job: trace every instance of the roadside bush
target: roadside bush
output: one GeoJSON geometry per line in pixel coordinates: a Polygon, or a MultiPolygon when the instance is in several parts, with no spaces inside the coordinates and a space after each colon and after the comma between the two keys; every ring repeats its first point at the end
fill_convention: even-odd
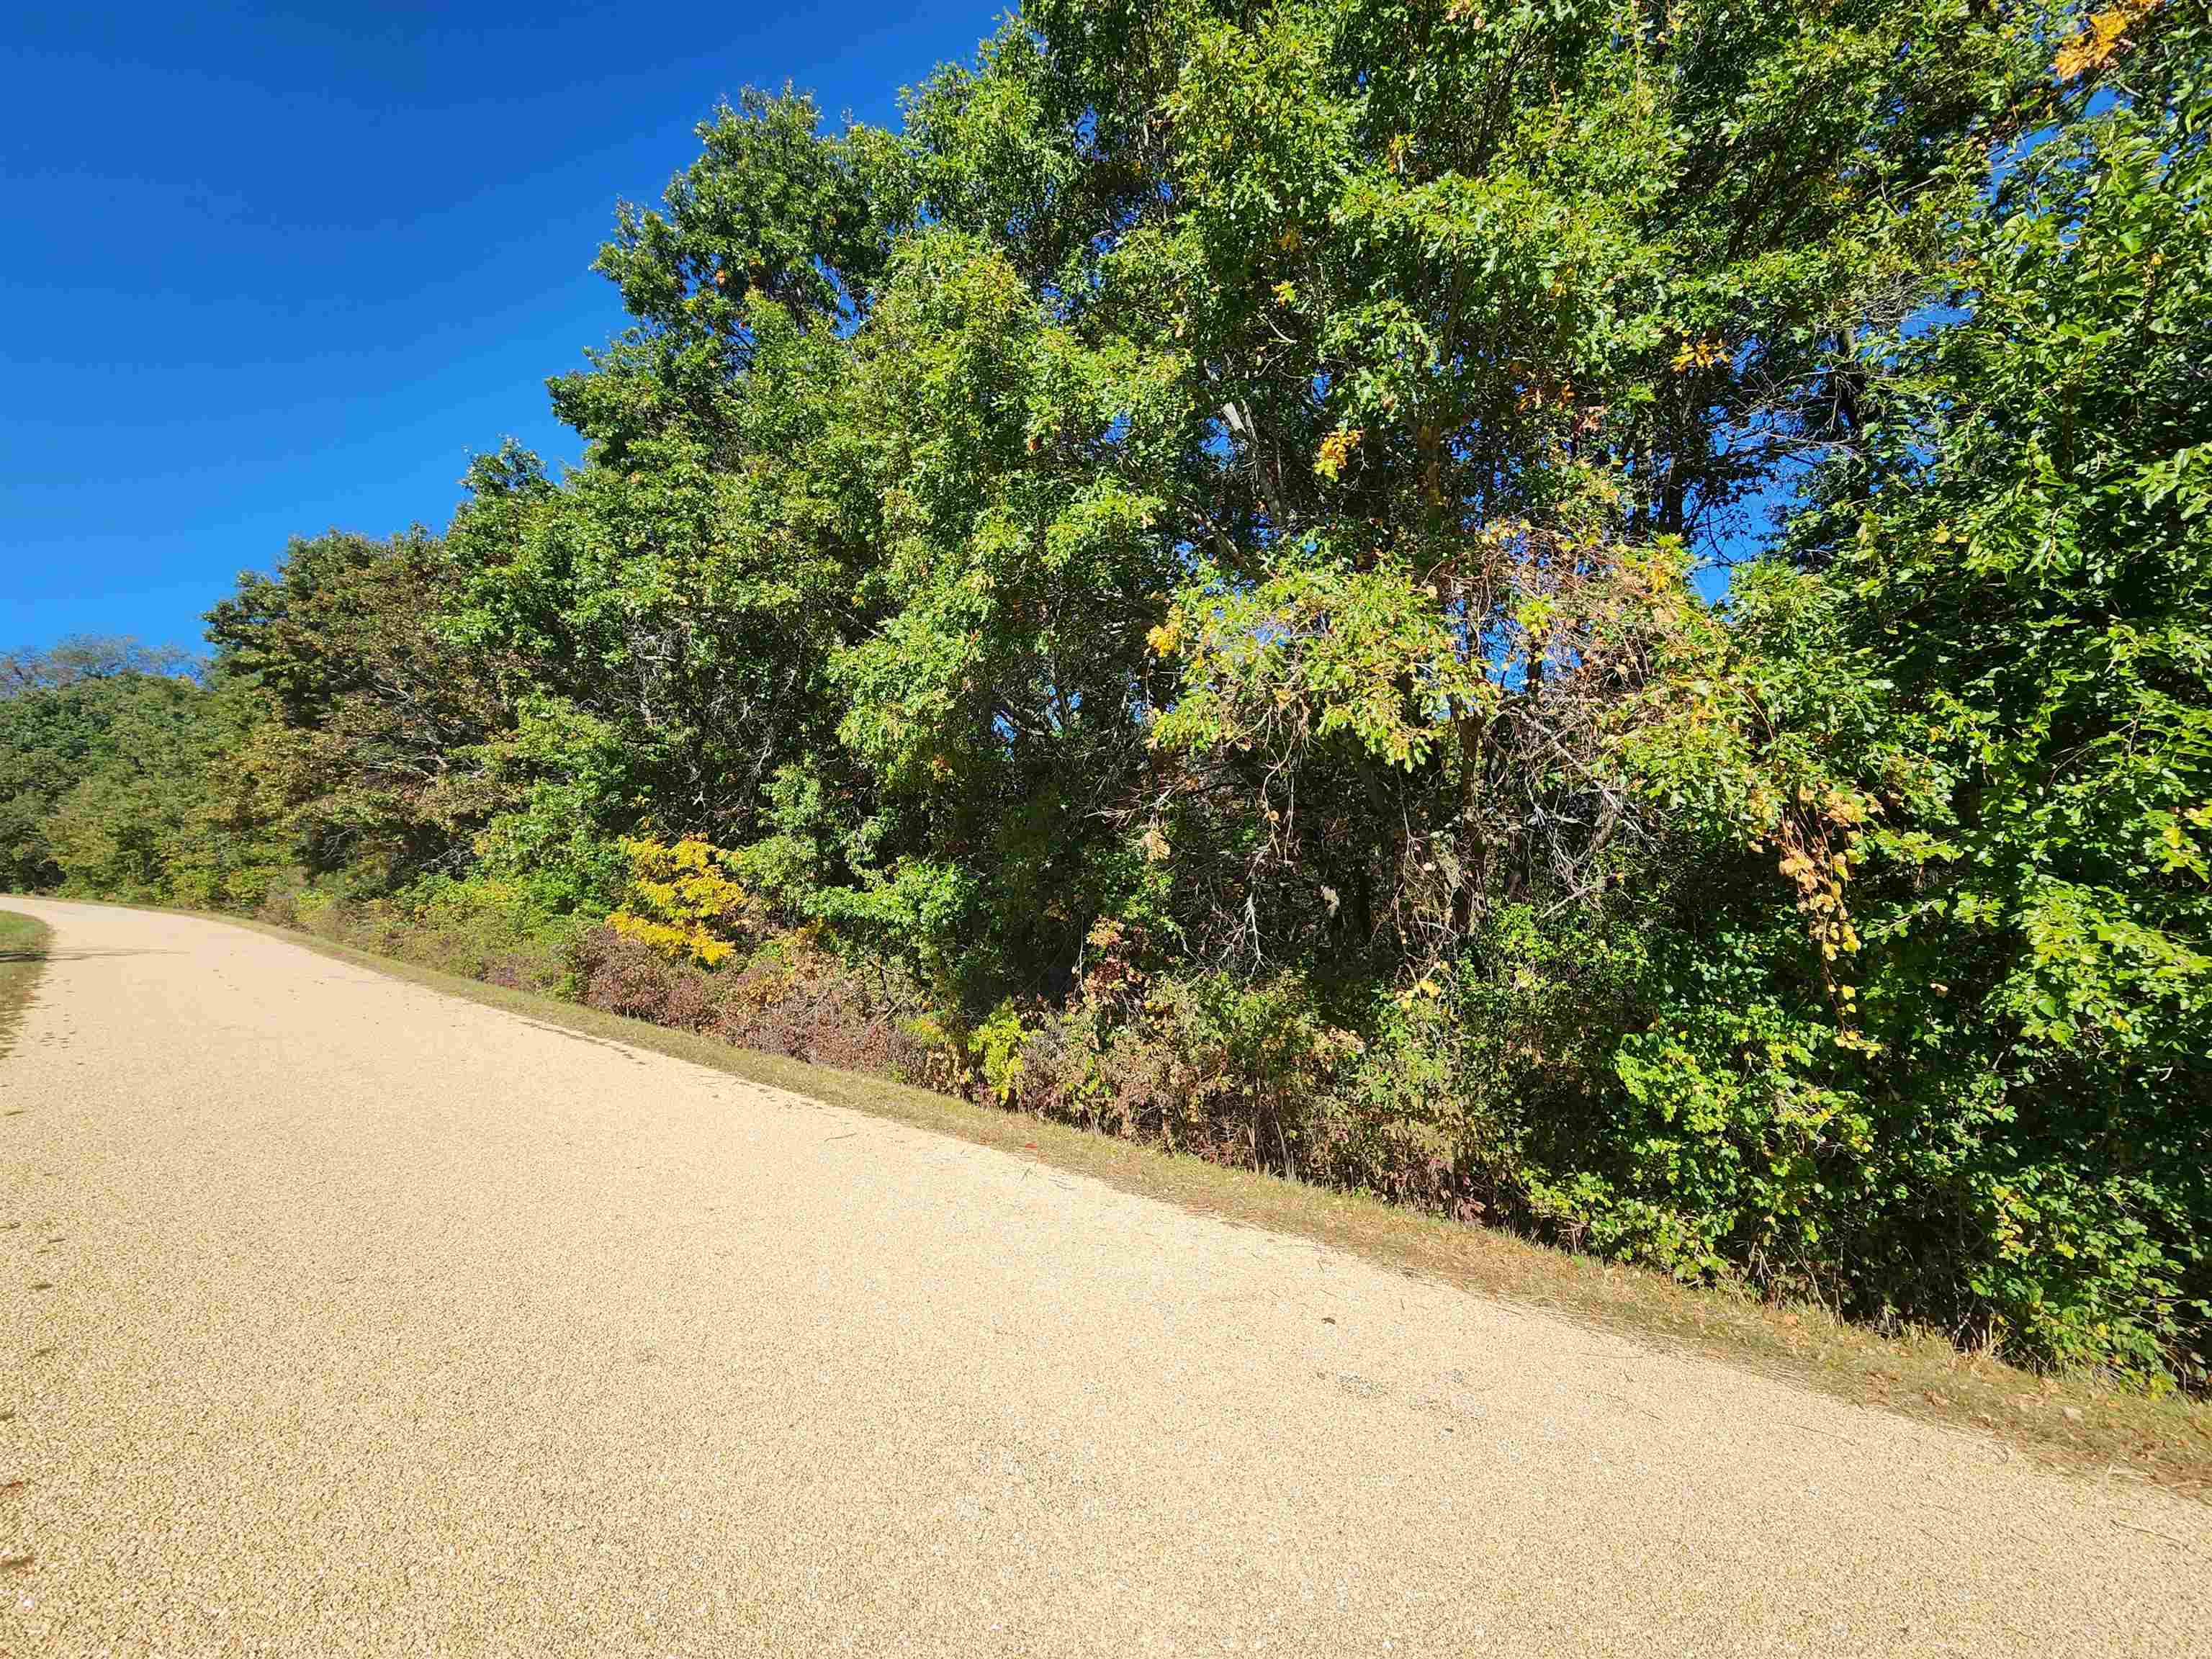
{"type": "Polygon", "coordinates": [[[255,920],[272,926],[305,928],[300,915],[300,901],[304,886],[295,872],[283,878],[273,880],[266,886],[250,913],[255,920]]]}
{"type": "Polygon", "coordinates": [[[669,844],[647,838],[625,838],[620,845],[629,863],[629,884],[625,906],[610,915],[606,925],[673,961],[687,961],[712,969],[729,960],[746,938],[755,933],[752,896],[734,879],[737,855],[695,837],[669,844]]]}
{"type": "Polygon", "coordinates": [[[306,886],[293,890],[289,896],[289,922],[312,935],[331,942],[353,943],[355,932],[354,919],[350,908],[338,895],[325,887],[306,886]]]}
{"type": "Polygon", "coordinates": [[[509,880],[479,876],[465,881],[434,876],[397,895],[356,896],[332,882],[274,884],[252,913],[260,921],[295,927],[318,938],[465,977],[541,993],[562,993],[569,979],[569,941],[580,925],[575,918],[548,914],[533,902],[526,889],[509,880]]]}
{"type": "Polygon", "coordinates": [[[970,1046],[982,1094],[1000,1103],[1231,1164],[1319,1179],[1335,1179],[1348,1129],[1340,1091],[1363,1044],[1322,1018],[1305,981],[1291,974],[1249,986],[1218,973],[1178,976],[1150,975],[1135,965],[1139,943],[1109,920],[1092,929],[1088,969],[1074,1001],[1062,1011],[1040,1007],[1024,1015],[1006,1004],[975,1032],[970,1046]]]}
{"type": "Polygon", "coordinates": [[[774,939],[756,951],[741,968],[716,975],[720,990],[715,1029],[726,1040],[744,1046],[850,1070],[897,1076],[904,1050],[899,1034],[899,1011],[914,1005],[915,997],[886,971],[872,985],[854,968],[823,947],[816,933],[804,929],[774,939]]]}
{"type": "Polygon", "coordinates": [[[567,942],[580,925],[577,918],[546,913],[520,882],[479,876],[465,881],[434,876],[417,884],[380,912],[386,951],[441,970],[519,988],[543,991],[557,990],[567,978],[567,942]]]}
{"type": "MultiPolygon", "coordinates": [[[[711,970],[668,956],[652,944],[611,926],[582,929],[567,947],[567,963],[574,994],[585,1005],[662,1025],[711,1035],[738,1046],[854,1071],[906,1078],[925,1047],[902,1030],[898,1000],[888,979],[873,986],[803,933],[783,935],[763,945],[741,964],[711,970]]],[[[951,1079],[939,1073],[912,1079],[938,1087],[951,1079]]]]}
{"type": "Polygon", "coordinates": [[[572,985],[577,1000],[584,1005],[628,1018],[670,1025],[675,981],[686,971],[659,951],[607,926],[583,929],[572,943],[568,955],[572,985]]]}

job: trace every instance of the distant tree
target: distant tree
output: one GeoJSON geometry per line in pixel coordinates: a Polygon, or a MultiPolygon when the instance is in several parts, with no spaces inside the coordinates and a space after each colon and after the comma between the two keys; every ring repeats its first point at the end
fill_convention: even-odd
{"type": "Polygon", "coordinates": [[[216,650],[210,672],[217,682],[249,690],[262,714],[247,740],[250,787],[282,800],[283,822],[310,871],[350,869],[392,886],[432,868],[456,869],[471,856],[472,838],[494,808],[487,745],[514,724],[508,704],[483,653],[453,640],[441,626],[456,584],[445,544],[419,529],[381,542],[340,532],[292,542],[273,574],[243,574],[235,593],[210,611],[206,636],[216,650]]]}
{"type": "Polygon", "coordinates": [[[83,636],[41,649],[24,649],[0,655],[0,890],[35,890],[58,886],[66,877],[53,836],[57,810],[84,779],[113,762],[131,741],[128,715],[147,700],[190,701],[198,694],[198,659],[178,647],[148,647],[131,639],[83,636]]]}
{"type": "Polygon", "coordinates": [[[0,698],[41,689],[58,689],[86,678],[109,678],[122,675],[195,675],[202,669],[202,659],[179,646],[149,647],[129,636],[72,636],[46,648],[26,647],[0,654],[0,698]]]}

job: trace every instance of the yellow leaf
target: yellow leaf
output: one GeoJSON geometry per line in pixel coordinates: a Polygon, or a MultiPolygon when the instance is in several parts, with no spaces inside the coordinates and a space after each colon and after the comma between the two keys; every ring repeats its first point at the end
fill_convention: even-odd
{"type": "Polygon", "coordinates": [[[1338,479],[1363,435],[1363,429],[1340,428],[1325,436],[1319,447],[1314,467],[1316,474],[1333,482],[1338,479]]]}
{"type": "Polygon", "coordinates": [[[1672,368],[1679,374],[1714,367],[1726,361],[1728,355],[1724,343],[1716,337],[1708,337],[1696,341],[1686,340],[1674,355],[1672,368]]]}
{"type": "Polygon", "coordinates": [[[2052,69],[2060,80],[2069,80],[2102,68],[2133,41],[2128,40],[2127,30],[2156,9],[2161,0],[2121,0],[2121,3],[2093,15],[2056,56],[2052,69]]]}

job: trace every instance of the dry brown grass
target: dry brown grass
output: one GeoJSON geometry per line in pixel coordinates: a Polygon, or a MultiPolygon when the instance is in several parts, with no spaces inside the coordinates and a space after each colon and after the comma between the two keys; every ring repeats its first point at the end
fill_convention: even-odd
{"type": "Polygon", "coordinates": [[[721,1041],[419,967],[263,923],[238,923],[421,985],[570,1030],[683,1059],[738,1077],[990,1146],[1232,1223],[1312,1239],[1395,1269],[1659,1344],[1677,1346],[1851,1401],[1998,1439],[2037,1460],[2071,1470],[2140,1480],[2212,1502],[2212,1402],[2152,1398],[2082,1378],[2044,1377],[1958,1350],[1938,1336],[1885,1338],[1844,1323],[1817,1307],[1771,1305],[1726,1291],[1681,1285],[1660,1274],[1569,1254],[1494,1230],[1431,1218],[1364,1195],[1312,1188],[866,1076],[732,1047],[721,1041]]]}

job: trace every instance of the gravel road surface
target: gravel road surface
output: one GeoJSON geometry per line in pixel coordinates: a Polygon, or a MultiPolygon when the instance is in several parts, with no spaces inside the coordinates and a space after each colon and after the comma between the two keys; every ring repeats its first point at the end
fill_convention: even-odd
{"type": "Polygon", "coordinates": [[[56,928],[56,950],[0,1083],[0,1654],[643,1655],[2118,1655],[2212,1652],[2212,1508],[2123,1480],[2058,1474],[1988,1443],[1395,1273],[1296,1238],[1241,1229],[1012,1157],[447,997],[246,929],[180,916],[9,899],[56,928]]]}

